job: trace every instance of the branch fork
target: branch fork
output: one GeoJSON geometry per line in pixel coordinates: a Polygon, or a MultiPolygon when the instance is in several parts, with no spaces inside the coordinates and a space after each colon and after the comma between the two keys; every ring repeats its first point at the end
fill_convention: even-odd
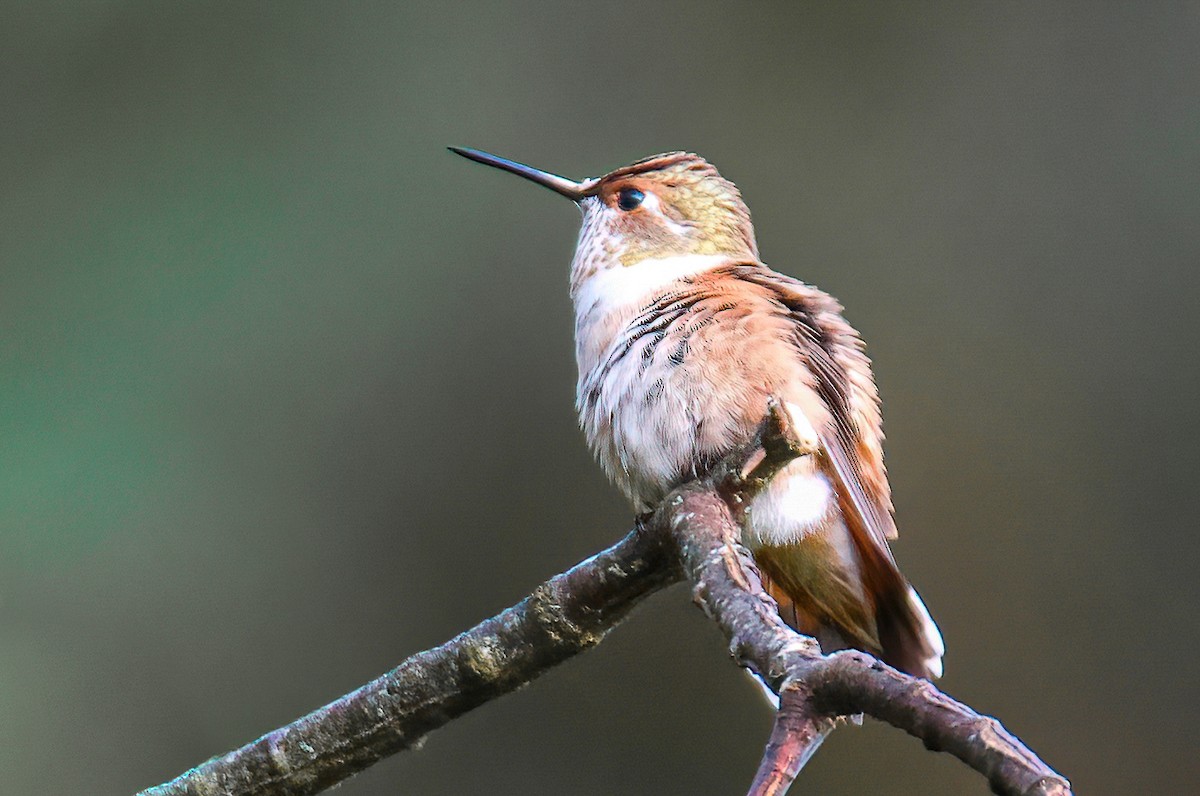
{"type": "Polygon", "coordinates": [[[775,602],[765,593],[736,519],[750,499],[795,457],[814,453],[782,405],[773,402],[752,444],[727,456],[707,477],[679,487],[621,541],[539,586],[527,599],[439,646],[412,656],[386,674],[335,701],[236,750],[210,760],[138,796],[298,796],[320,792],[389,755],[418,745],[428,733],[483,703],[517,689],[550,668],[595,645],[646,596],[684,577],[691,582],[693,599],[725,633],[733,659],[762,678],[779,695],[781,704],[749,796],[782,795],[841,717],[864,713],[907,731],[931,749],[949,752],[985,776],[996,793],[1008,796],[1071,796],[1070,784],[995,721],[950,698],[927,681],[905,675],[865,653],[850,650],[823,656],[814,640],[797,634],[780,619],[775,602]]]}

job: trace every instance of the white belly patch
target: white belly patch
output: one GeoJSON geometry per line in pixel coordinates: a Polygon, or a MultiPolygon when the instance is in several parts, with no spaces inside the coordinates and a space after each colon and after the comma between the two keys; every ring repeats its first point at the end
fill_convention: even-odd
{"type": "Polygon", "coordinates": [[[810,457],[793,462],[777,476],[767,490],[754,499],[749,508],[745,541],[752,546],[781,545],[795,542],[824,525],[836,510],[833,488],[826,476],[817,470],[810,457]]]}

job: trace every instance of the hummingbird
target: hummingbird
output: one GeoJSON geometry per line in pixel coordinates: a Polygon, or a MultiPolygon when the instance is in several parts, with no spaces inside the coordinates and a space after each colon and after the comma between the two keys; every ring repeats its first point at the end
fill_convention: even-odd
{"type": "Polygon", "coordinates": [[[599,177],[577,181],[478,150],[450,147],[457,155],[516,174],[574,201],[583,215],[570,273],[578,379],[575,405],[588,445],[609,478],[640,513],[652,510],[674,487],[702,475],[732,449],[750,442],[774,399],[786,408],[810,451],[788,464],[746,508],[740,532],[785,623],[817,640],[824,652],[850,648],[860,649],[913,676],[939,678],[945,645],[924,603],[900,571],[889,545],[898,536],[884,461],[880,399],[860,334],[844,320],[840,303],[822,290],[771,269],[760,259],[750,213],[738,189],[700,155],[674,151],[641,159],[599,177]]]}

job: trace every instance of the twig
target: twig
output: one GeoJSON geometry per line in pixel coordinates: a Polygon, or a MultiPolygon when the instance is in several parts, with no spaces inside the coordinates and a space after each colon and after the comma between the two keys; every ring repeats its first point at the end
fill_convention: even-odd
{"type": "Polygon", "coordinates": [[[294,796],[317,793],[392,754],[418,745],[425,735],[475,707],[517,689],[550,668],[595,645],[647,595],[681,578],[667,536],[638,527],[615,545],[546,582],[518,604],[440,646],[412,656],[390,672],[331,703],[232,752],[210,760],[161,785],[143,791],[138,796],[294,796]]]}
{"type": "Polygon", "coordinates": [[[431,731],[479,705],[518,688],[551,667],[595,645],[645,596],[685,575],[693,585],[693,597],[726,634],[735,661],[758,674],[780,694],[782,704],[750,795],[782,794],[840,716],[865,712],[921,738],[929,749],[948,751],[987,777],[996,793],[1026,796],[1070,796],[1070,785],[997,723],[950,698],[929,683],[901,673],[866,654],[852,651],[822,656],[814,640],[794,633],[780,618],[774,601],[764,592],[749,552],[742,546],[735,514],[788,461],[809,451],[793,430],[785,411],[773,405],[753,445],[730,454],[709,477],[680,487],[618,544],[543,584],[524,601],[436,648],[414,655],[389,673],[326,706],[235,751],[209,761],[139,796],[250,796],[315,794],[391,754],[415,746],[431,731]]]}
{"type": "Polygon", "coordinates": [[[786,793],[792,782],[826,737],[838,723],[816,711],[810,691],[803,684],[789,683],[780,693],[781,703],[758,771],[747,796],[775,796],[786,793]]]}

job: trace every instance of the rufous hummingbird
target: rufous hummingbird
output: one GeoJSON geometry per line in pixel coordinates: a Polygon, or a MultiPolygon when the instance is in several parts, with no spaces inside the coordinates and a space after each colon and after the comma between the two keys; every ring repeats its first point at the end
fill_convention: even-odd
{"type": "Polygon", "coordinates": [[[816,637],[825,652],[848,647],[861,649],[910,674],[930,678],[942,675],[943,641],[924,604],[900,572],[888,544],[897,536],[883,456],[880,404],[869,361],[859,334],[842,318],[842,306],[827,293],[771,269],[760,260],[750,214],[737,188],[701,157],[683,151],[654,155],[595,178],[575,181],[477,150],[451,147],[458,155],[517,174],[573,200],[583,212],[582,226],[571,267],[570,292],[574,304],[578,416],[588,444],[609,477],[640,513],[652,509],[672,488],[703,473],[730,450],[751,440],[773,398],[781,402],[815,451],[792,462],[748,505],[741,533],[784,620],[797,631],[816,637]]]}

